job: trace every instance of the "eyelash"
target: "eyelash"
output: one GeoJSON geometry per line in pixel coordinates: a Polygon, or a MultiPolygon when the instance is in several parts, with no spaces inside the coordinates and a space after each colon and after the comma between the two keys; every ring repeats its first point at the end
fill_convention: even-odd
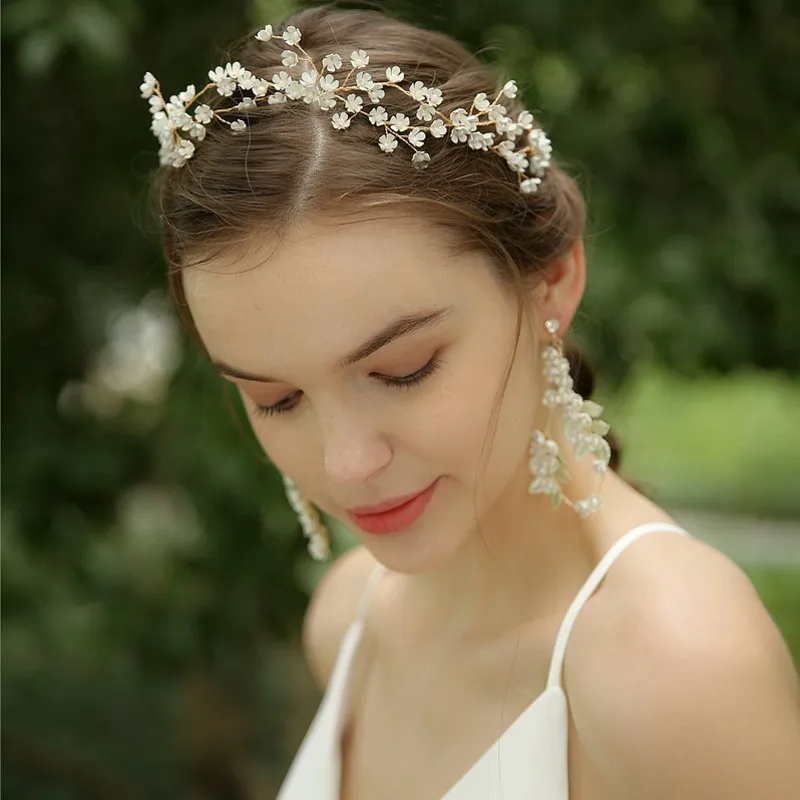
{"type": "MultiPolygon", "coordinates": [[[[381,376],[382,382],[388,387],[398,389],[411,389],[420,384],[434,373],[440,365],[441,361],[437,353],[428,363],[418,370],[405,376],[381,376]]],[[[295,392],[272,406],[253,405],[255,414],[261,416],[270,416],[291,412],[298,404],[285,405],[300,392],[295,392]]]]}

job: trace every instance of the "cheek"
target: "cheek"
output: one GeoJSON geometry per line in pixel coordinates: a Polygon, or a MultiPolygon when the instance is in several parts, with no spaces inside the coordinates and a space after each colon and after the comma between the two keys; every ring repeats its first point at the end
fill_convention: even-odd
{"type": "Polygon", "coordinates": [[[449,472],[470,481],[477,477],[479,469],[489,471],[499,469],[510,472],[527,451],[530,435],[533,430],[537,388],[528,354],[519,349],[501,401],[500,392],[505,382],[510,352],[507,345],[465,351],[458,361],[448,365],[435,394],[430,397],[427,412],[418,414],[412,422],[414,432],[415,450],[427,459],[440,465],[449,472]],[[513,462],[512,466],[502,467],[506,462],[513,462]]]}
{"type": "Polygon", "coordinates": [[[305,444],[297,428],[290,429],[282,423],[251,416],[251,425],[255,436],[270,463],[280,472],[290,476],[308,496],[314,497],[319,489],[326,481],[324,474],[323,461],[317,450],[305,444]]]}
{"type": "Polygon", "coordinates": [[[303,454],[303,448],[298,446],[296,429],[292,433],[292,428],[284,423],[279,416],[272,418],[263,416],[253,409],[253,401],[239,388],[239,394],[254,436],[269,461],[279,470],[293,476],[299,481],[307,470],[302,464],[303,454]]]}

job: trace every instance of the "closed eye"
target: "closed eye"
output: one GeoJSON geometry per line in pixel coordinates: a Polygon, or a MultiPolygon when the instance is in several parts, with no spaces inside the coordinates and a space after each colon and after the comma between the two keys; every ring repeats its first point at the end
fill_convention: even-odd
{"type": "Polygon", "coordinates": [[[383,381],[387,386],[396,387],[409,388],[417,385],[434,373],[440,364],[439,354],[437,353],[424,366],[412,373],[402,376],[390,376],[373,373],[373,375],[383,381]]]}
{"type": "MultiPolygon", "coordinates": [[[[371,377],[377,378],[389,388],[410,389],[420,384],[434,373],[440,365],[441,360],[437,352],[422,368],[403,376],[392,376],[379,373],[371,373],[371,377]]],[[[253,409],[255,414],[259,416],[270,416],[289,412],[296,408],[303,394],[301,391],[295,391],[276,403],[268,406],[254,404],[253,409]]]]}
{"type": "Polygon", "coordinates": [[[255,403],[253,407],[254,413],[259,416],[271,416],[277,414],[286,413],[292,410],[297,404],[303,392],[295,391],[283,398],[275,404],[269,405],[263,405],[255,403]]]}

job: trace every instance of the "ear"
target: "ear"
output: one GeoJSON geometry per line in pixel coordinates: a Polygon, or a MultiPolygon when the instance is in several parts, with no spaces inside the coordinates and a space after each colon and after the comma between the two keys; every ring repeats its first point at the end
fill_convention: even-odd
{"type": "Polygon", "coordinates": [[[557,319],[560,324],[559,329],[562,333],[572,322],[585,290],[586,274],[585,255],[583,241],[579,238],[565,254],[555,261],[544,271],[543,278],[534,291],[537,310],[541,320],[557,319]]]}

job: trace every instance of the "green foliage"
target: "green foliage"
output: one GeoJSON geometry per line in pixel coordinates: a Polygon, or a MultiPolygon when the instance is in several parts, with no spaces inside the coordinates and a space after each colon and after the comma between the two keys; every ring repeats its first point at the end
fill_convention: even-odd
{"type": "Polygon", "coordinates": [[[749,569],[748,573],[759,595],[782,634],[789,648],[796,666],[800,672],[800,570],[788,568],[781,569],[749,569]]]}
{"type": "Polygon", "coordinates": [[[800,472],[800,427],[790,422],[800,404],[800,381],[752,370],[726,376],[683,377],[644,365],[637,367],[623,390],[612,395],[607,406],[609,418],[625,444],[624,472],[650,490],[662,502],[671,505],[768,516],[800,517],[800,496],[797,490],[797,476],[800,472]]]}

